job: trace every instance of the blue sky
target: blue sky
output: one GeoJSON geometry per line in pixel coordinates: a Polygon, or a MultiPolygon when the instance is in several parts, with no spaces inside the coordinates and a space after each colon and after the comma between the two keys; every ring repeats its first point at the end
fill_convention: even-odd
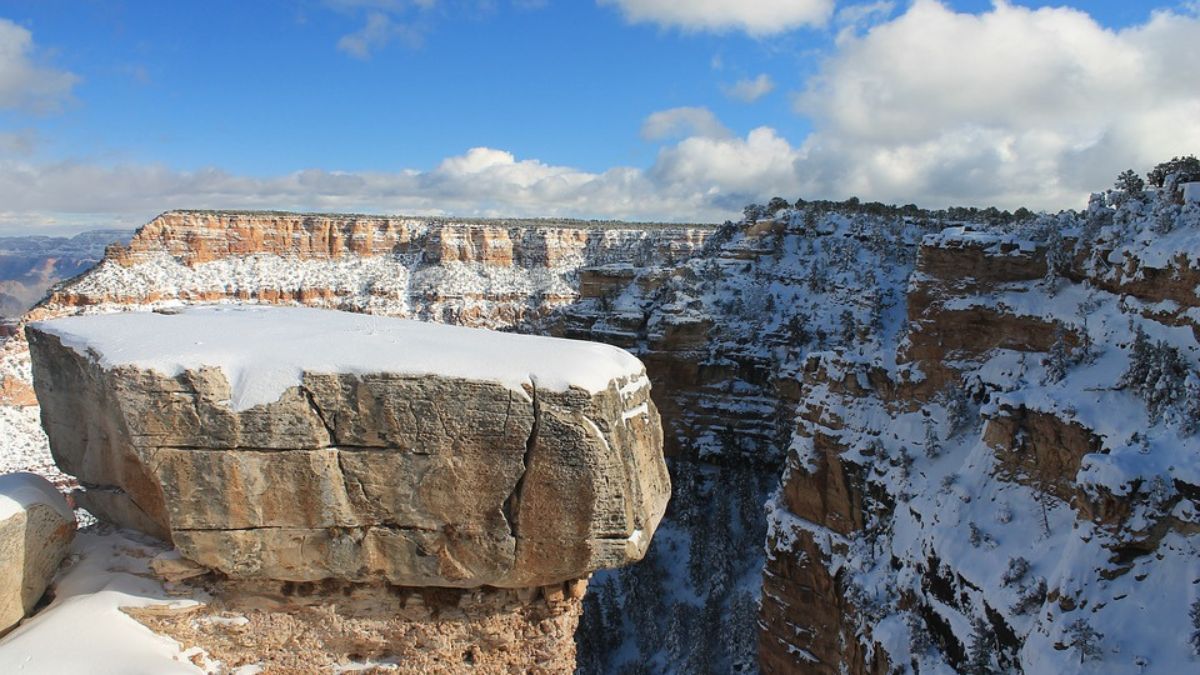
{"type": "Polygon", "coordinates": [[[48,0],[0,3],[0,233],[70,231],[92,226],[133,225],[171,207],[281,208],[477,215],[557,215],[677,220],[722,220],[751,199],[848,196],[940,206],[952,203],[1048,208],[1075,207],[1123,167],[1144,170],[1166,155],[1200,151],[1200,31],[1195,2],[1009,2],[956,1],[700,0],[686,4],[664,0],[356,0],[121,2],[48,0]]]}

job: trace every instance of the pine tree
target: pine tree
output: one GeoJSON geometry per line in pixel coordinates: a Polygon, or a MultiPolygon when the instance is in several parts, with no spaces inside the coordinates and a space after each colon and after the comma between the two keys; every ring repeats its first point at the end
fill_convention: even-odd
{"type": "Polygon", "coordinates": [[[950,438],[957,437],[973,425],[974,417],[969,396],[965,388],[960,386],[947,390],[943,397],[944,405],[946,409],[950,438]]]}
{"type": "Polygon", "coordinates": [[[840,320],[841,325],[840,334],[841,343],[845,346],[851,346],[855,341],[857,332],[856,323],[854,316],[849,310],[844,310],[841,315],[840,320]]]}
{"type": "Polygon", "coordinates": [[[1102,659],[1103,653],[1100,642],[1104,636],[1094,630],[1089,622],[1085,618],[1080,618],[1068,625],[1067,632],[1069,640],[1068,645],[1076,649],[1079,653],[1080,663],[1102,659]]]}
{"type": "Polygon", "coordinates": [[[1056,332],[1055,340],[1046,358],[1043,362],[1045,367],[1045,383],[1057,383],[1064,379],[1070,367],[1070,359],[1065,340],[1065,334],[1060,327],[1056,332]]]}
{"type": "Polygon", "coordinates": [[[759,606],[753,595],[747,592],[740,592],[735,594],[729,605],[728,618],[723,633],[727,638],[730,666],[730,673],[754,673],[757,668],[757,647],[759,606]]]}
{"type": "Polygon", "coordinates": [[[690,623],[694,620],[695,610],[692,606],[682,602],[678,602],[671,606],[665,634],[662,641],[669,663],[674,664],[679,672],[691,672],[684,670],[693,651],[693,645],[691,639],[690,623]]]}
{"type": "Polygon", "coordinates": [[[609,573],[597,593],[604,624],[607,632],[607,638],[604,644],[607,653],[612,653],[619,647],[624,637],[624,613],[621,607],[619,594],[614,575],[609,573]]]}
{"type": "Polygon", "coordinates": [[[1190,607],[1189,616],[1191,620],[1192,631],[1190,637],[1190,641],[1194,654],[1200,657],[1200,600],[1196,600],[1190,607]]]}
{"type": "Polygon", "coordinates": [[[1076,349],[1076,355],[1075,360],[1078,362],[1091,364],[1094,360],[1096,355],[1093,339],[1090,333],[1087,316],[1082,316],[1082,328],[1079,335],[1079,344],[1076,349]]]}
{"type": "Polygon", "coordinates": [[[883,317],[885,309],[882,292],[877,290],[871,294],[870,299],[869,324],[873,333],[876,335],[881,335],[884,326],[883,317]]]}
{"type": "Polygon", "coordinates": [[[673,470],[672,483],[672,497],[669,504],[674,520],[685,528],[691,527],[697,517],[699,485],[697,479],[695,465],[691,462],[676,460],[670,465],[673,470]]]}
{"type": "Polygon", "coordinates": [[[1045,245],[1045,254],[1046,268],[1045,281],[1053,293],[1057,291],[1058,281],[1067,270],[1070,264],[1072,252],[1068,248],[1056,224],[1052,223],[1047,230],[1045,245]]]}
{"type": "Polygon", "coordinates": [[[917,657],[927,654],[935,648],[935,643],[925,623],[919,616],[914,608],[905,614],[905,620],[909,633],[910,652],[917,657]]]}
{"type": "Polygon", "coordinates": [[[1177,348],[1165,342],[1152,343],[1139,325],[1135,335],[1135,339],[1130,351],[1129,366],[1118,382],[1118,387],[1130,389],[1146,403],[1151,420],[1156,422],[1179,403],[1183,402],[1188,393],[1190,376],[1188,364],[1177,348]]]}
{"type": "Polygon", "coordinates": [[[740,465],[733,472],[733,494],[736,508],[735,512],[737,525],[736,549],[746,549],[759,546],[766,536],[765,527],[766,523],[763,514],[762,501],[757,484],[757,477],[754,469],[747,465],[740,465]]]}
{"type": "Polygon", "coordinates": [[[1155,187],[1162,188],[1168,186],[1169,179],[1174,178],[1176,182],[1187,182],[1200,180],[1200,161],[1194,156],[1186,156],[1184,157],[1175,157],[1154,167],[1148,174],[1148,183],[1155,187]]]}
{"type": "Polygon", "coordinates": [[[822,293],[825,289],[825,270],[819,264],[818,259],[813,259],[810,265],[807,280],[807,284],[810,291],[814,293],[822,293]]]}
{"type": "Polygon", "coordinates": [[[731,591],[733,581],[735,552],[730,529],[731,513],[730,494],[723,492],[715,496],[716,508],[710,525],[712,532],[708,540],[708,576],[705,585],[708,595],[723,598],[731,591]]]}
{"type": "Polygon", "coordinates": [[[1200,432],[1200,374],[1194,374],[1189,377],[1181,417],[1183,421],[1181,429],[1183,435],[1189,436],[1200,432]]]}
{"type": "Polygon", "coordinates": [[[776,216],[781,211],[789,208],[791,203],[779,197],[773,197],[766,206],[766,211],[772,216],[776,216]]]}
{"type": "Polygon", "coordinates": [[[811,319],[803,312],[798,312],[790,317],[787,324],[787,339],[789,344],[796,346],[801,346],[805,345],[810,341],[811,337],[807,329],[807,325],[811,319]]]}
{"type": "Polygon", "coordinates": [[[1123,192],[1131,196],[1137,196],[1142,194],[1146,184],[1134,170],[1127,170],[1118,175],[1114,188],[1123,192]]]}
{"type": "Polygon", "coordinates": [[[925,455],[930,458],[935,458],[941,455],[942,449],[941,442],[937,434],[936,427],[931,417],[926,417],[924,421],[924,447],[925,455]]]}
{"type": "Polygon", "coordinates": [[[996,647],[994,637],[990,628],[986,623],[976,617],[972,622],[972,634],[968,645],[966,671],[974,675],[989,675],[996,672],[996,647]]]}
{"type": "Polygon", "coordinates": [[[743,212],[745,221],[749,223],[755,223],[760,219],[766,216],[764,207],[755,203],[751,203],[744,207],[743,212]]]}

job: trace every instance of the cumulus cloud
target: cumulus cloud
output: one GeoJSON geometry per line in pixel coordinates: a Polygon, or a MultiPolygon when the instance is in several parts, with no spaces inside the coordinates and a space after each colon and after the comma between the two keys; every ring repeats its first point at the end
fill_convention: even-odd
{"type": "Polygon", "coordinates": [[[799,151],[770,127],[761,127],[751,131],[745,138],[692,137],[663,149],[648,173],[654,184],[678,191],[689,191],[701,201],[731,210],[767,195],[791,194],[799,187],[795,165],[801,158],[799,151]]]}
{"type": "Polygon", "coordinates": [[[645,119],[642,136],[663,144],[650,166],[588,171],[517,156],[507,150],[481,147],[447,158],[431,168],[359,173],[308,170],[267,177],[240,176],[217,169],[186,172],[146,165],[104,166],[66,161],[44,165],[29,161],[22,138],[0,139],[0,228],[27,232],[32,224],[137,224],[169,208],[247,208],[474,216],[552,216],[710,222],[736,217],[745,203],[775,196],[838,199],[850,197],[935,207],[953,204],[1056,209],[1083,207],[1087,192],[1105,187],[1125,167],[1142,171],[1174,155],[1200,152],[1200,19],[1189,14],[1158,12],[1143,24],[1120,30],[1106,30],[1082,12],[1064,9],[1025,9],[1001,3],[982,14],[958,13],[933,0],[916,0],[902,16],[847,34],[796,98],[797,109],[811,120],[812,134],[796,144],[766,125],[741,136],[733,135],[707,107],[686,107],[656,112],[645,119]]]}
{"type": "Polygon", "coordinates": [[[58,111],[69,98],[73,88],[80,79],[74,74],[39,64],[36,57],[37,50],[30,31],[6,19],[0,19],[0,109],[14,109],[38,113],[58,111]]]}
{"type": "Polygon", "coordinates": [[[480,147],[442,161],[432,169],[358,173],[307,170],[271,177],[247,177],[216,169],[182,171],[151,165],[100,166],[76,162],[36,164],[14,159],[0,161],[0,230],[25,233],[39,225],[43,230],[140,224],[162,211],[175,208],[259,209],[473,216],[549,216],[689,222],[717,222],[738,216],[745,202],[760,199],[763,194],[793,194],[797,150],[770,128],[759,128],[744,137],[691,137],[663,148],[650,168],[615,167],[598,173],[521,158],[503,150],[480,147]]]}
{"type": "Polygon", "coordinates": [[[983,14],[958,13],[934,0],[917,0],[904,15],[844,40],[796,100],[797,110],[812,119],[816,131],[804,142],[801,170],[814,192],[939,205],[952,202],[1054,208],[1077,206],[1088,190],[1102,188],[1124,167],[1142,170],[1172,155],[1200,151],[1200,25],[1196,17],[1158,11],[1144,24],[1116,31],[1103,28],[1084,12],[1063,8],[1028,9],[999,2],[983,14]]]}
{"type": "Polygon", "coordinates": [[[803,26],[822,26],[829,20],[833,10],[834,0],[620,0],[597,0],[601,5],[616,5],[627,20],[633,23],[652,23],[667,27],[676,27],[684,30],[722,32],[737,30],[756,36],[777,34],[803,26]]]}
{"type": "Polygon", "coordinates": [[[721,87],[726,96],[747,103],[751,103],[756,101],[774,90],[775,84],[768,74],[763,73],[754,78],[741,79],[731,85],[721,87]]]}
{"type": "Polygon", "coordinates": [[[692,136],[716,138],[723,138],[730,135],[729,131],[710,110],[704,107],[679,107],[653,113],[646,118],[641,129],[641,135],[646,140],[651,141],[692,136]]]}

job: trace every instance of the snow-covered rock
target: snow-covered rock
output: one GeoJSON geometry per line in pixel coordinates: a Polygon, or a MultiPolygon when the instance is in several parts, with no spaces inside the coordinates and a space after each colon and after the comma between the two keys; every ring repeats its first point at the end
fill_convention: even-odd
{"type": "Polygon", "coordinates": [[[75,533],[76,522],[73,512],[62,495],[45,478],[31,473],[15,473],[0,476],[0,634],[7,632],[29,614],[46,589],[66,554],[75,533]]]}
{"type": "Polygon", "coordinates": [[[79,502],[105,518],[171,539],[185,557],[234,577],[305,581],[330,578],[440,587],[530,587],[583,577],[595,569],[624,565],[642,557],[667,504],[669,482],[661,452],[662,432],[642,364],[626,351],[604,345],[305,308],[207,307],[170,312],[83,316],[32,324],[27,330],[42,416],[57,463],[87,486],[79,502]]]}
{"type": "Polygon", "coordinates": [[[1200,203],[1200,182],[1188,182],[1190,183],[1185,183],[1181,186],[1184,203],[1200,203]]]}

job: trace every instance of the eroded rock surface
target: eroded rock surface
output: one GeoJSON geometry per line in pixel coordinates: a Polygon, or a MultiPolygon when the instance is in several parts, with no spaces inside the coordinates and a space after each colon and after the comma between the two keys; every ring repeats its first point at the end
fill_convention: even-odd
{"type": "Polygon", "coordinates": [[[664,510],[670,486],[662,456],[662,432],[641,363],[624,351],[602,345],[488,332],[321,310],[264,308],[195,308],[172,315],[146,313],[72,318],[32,325],[27,330],[43,419],[57,463],[86,486],[79,501],[104,518],[171,540],[185,557],[230,576],[303,582],[325,579],[443,587],[528,587],[561,582],[641,559],[664,510]]]}
{"type": "Polygon", "coordinates": [[[73,512],[57,489],[44,478],[30,473],[15,473],[0,476],[0,634],[6,633],[30,613],[49,585],[66,554],[75,533],[76,523],[73,512]]]}

